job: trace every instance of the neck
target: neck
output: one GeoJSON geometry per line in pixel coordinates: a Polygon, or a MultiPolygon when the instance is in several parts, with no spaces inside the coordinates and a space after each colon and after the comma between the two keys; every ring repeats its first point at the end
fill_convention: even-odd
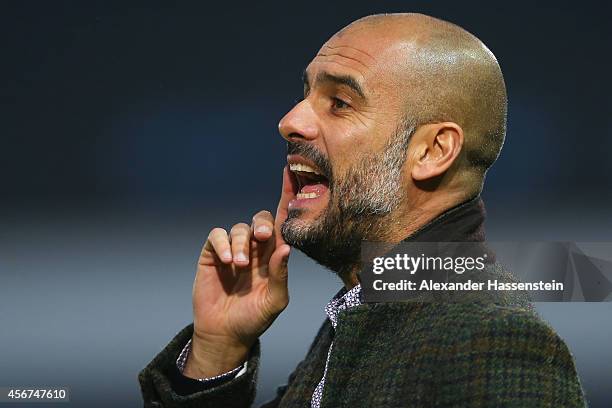
{"type": "MultiPolygon", "coordinates": [[[[390,215],[389,219],[384,222],[389,232],[384,235],[372,241],[382,241],[395,244],[414,234],[426,225],[450,209],[468,200],[464,197],[457,194],[448,194],[442,195],[436,194],[417,200],[408,208],[401,209],[399,214],[390,215]]],[[[353,289],[359,282],[357,276],[361,267],[360,261],[356,265],[351,272],[340,276],[347,290],[353,289]]]]}
{"type": "Polygon", "coordinates": [[[359,280],[357,278],[358,271],[359,267],[356,267],[349,275],[341,277],[342,280],[347,291],[350,290],[358,284],[359,284],[359,280]]]}

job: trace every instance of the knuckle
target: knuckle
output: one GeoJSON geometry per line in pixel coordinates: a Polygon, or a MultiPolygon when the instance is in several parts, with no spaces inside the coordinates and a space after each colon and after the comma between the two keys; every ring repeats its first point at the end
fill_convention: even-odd
{"type": "Polygon", "coordinates": [[[253,221],[257,220],[258,219],[268,220],[273,217],[272,216],[271,212],[267,210],[262,210],[258,212],[253,216],[253,221]]]}
{"type": "Polygon", "coordinates": [[[219,227],[216,227],[212,229],[209,235],[210,238],[212,238],[220,236],[227,235],[227,231],[223,228],[219,227]]]}
{"type": "Polygon", "coordinates": [[[250,227],[245,223],[236,223],[232,228],[230,233],[233,235],[234,234],[242,232],[249,229],[250,227]]]}

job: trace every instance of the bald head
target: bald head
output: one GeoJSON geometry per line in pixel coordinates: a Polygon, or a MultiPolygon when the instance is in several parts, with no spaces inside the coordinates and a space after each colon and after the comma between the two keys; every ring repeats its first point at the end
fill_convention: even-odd
{"type": "Polygon", "coordinates": [[[285,240],[319,262],[342,275],[354,270],[353,261],[359,259],[361,240],[398,242],[446,210],[472,197],[481,190],[486,171],[495,160],[503,143],[505,131],[506,97],[503,78],[495,57],[477,38],[453,24],[418,14],[373,15],[358,20],[336,34],[323,45],[304,71],[304,97],[279,122],[279,131],[288,143],[288,162],[294,163],[296,187],[302,198],[290,211],[282,232],[285,240]],[[319,176],[313,178],[302,173],[304,164],[319,176]]]}
{"type": "Polygon", "coordinates": [[[407,118],[417,125],[436,122],[455,122],[464,130],[465,140],[457,167],[464,171],[471,172],[473,181],[478,182],[496,159],[501,149],[505,137],[507,102],[504,80],[497,60],[490,50],[477,38],[460,27],[442,20],[419,14],[385,14],[365,17],[352,23],[330,39],[330,43],[345,42],[351,37],[351,41],[361,38],[377,38],[375,45],[377,56],[387,62],[386,69],[392,71],[397,81],[396,85],[399,92],[403,93],[407,118]]]}

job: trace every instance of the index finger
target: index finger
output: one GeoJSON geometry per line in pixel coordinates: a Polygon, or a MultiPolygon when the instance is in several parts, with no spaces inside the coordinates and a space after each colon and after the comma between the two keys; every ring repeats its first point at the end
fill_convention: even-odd
{"type": "Polygon", "coordinates": [[[283,178],[281,195],[277,209],[275,220],[275,229],[276,249],[282,245],[285,244],[280,230],[282,223],[288,218],[288,206],[290,201],[295,198],[294,190],[288,166],[285,166],[283,173],[283,178]]]}

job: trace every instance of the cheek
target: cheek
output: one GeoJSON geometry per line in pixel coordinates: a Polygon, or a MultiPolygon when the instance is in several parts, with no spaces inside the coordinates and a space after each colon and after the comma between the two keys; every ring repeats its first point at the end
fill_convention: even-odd
{"type": "Polygon", "coordinates": [[[347,173],[361,163],[376,156],[384,150],[387,137],[383,137],[378,134],[377,129],[366,130],[361,128],[351,132],[345,129],[339,130],[325,140],[326,147],[334,178],[340,180],[346,177],[347,173]]]}
{"type": "Polygon", "coordinates": [[[362,129],[356,129],[349,122],[343,123],[334,123],[333,126],[327,126],[324,133],[323,141],[334,175],[342,175],[351,165],[362,153],[363,148],[368,148],[367,143],[364,143],[366,134],[362,129]]]}

